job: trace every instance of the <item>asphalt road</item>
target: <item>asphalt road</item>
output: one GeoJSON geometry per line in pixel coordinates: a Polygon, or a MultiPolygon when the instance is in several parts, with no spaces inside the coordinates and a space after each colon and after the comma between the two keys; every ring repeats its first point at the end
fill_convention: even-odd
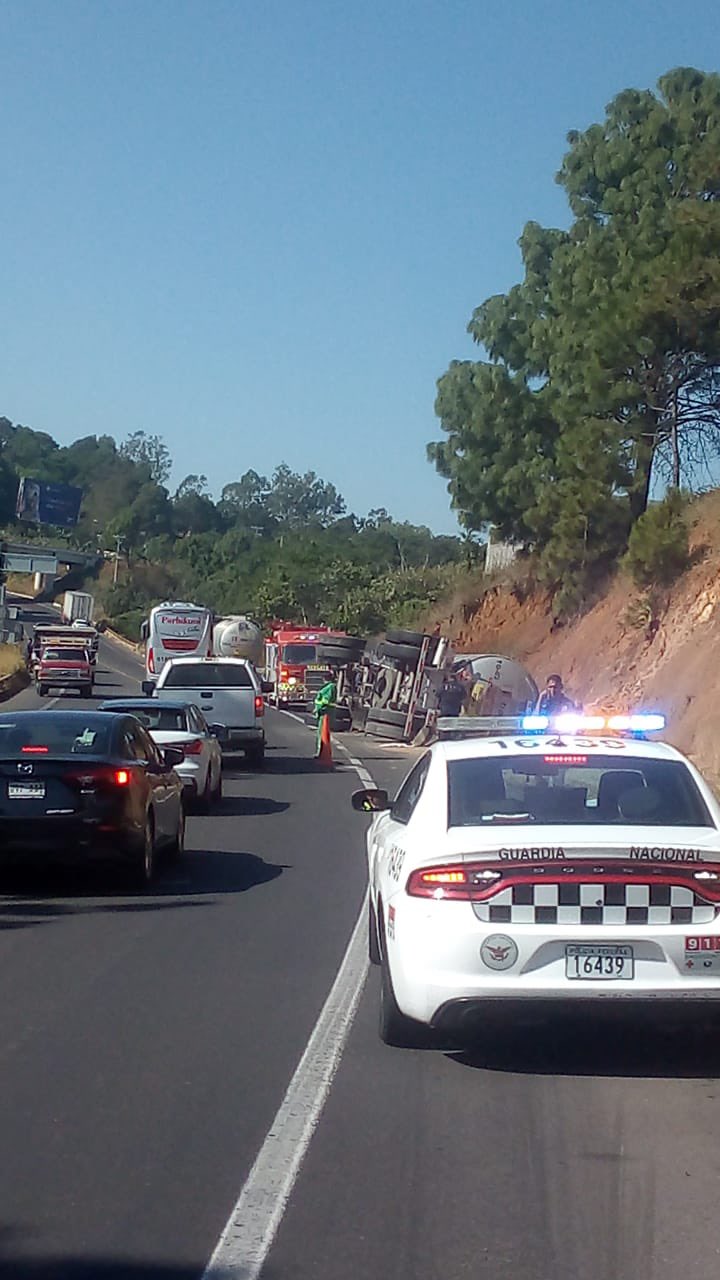
{"type": "MultiPolygon", "coordinates": [[[[231,767],[220,813],[189,820],[187,858],[147,896],[127,895],[104,879],[65,873],[4,876],[0,901],[0,1097],[0,1276],[107,1280],[199,1280],[283,1097],[341,961],[363,894],[362,820],[346,803],[358,780],[347,764],[326,775],[314,767],[309,729],[289,717],[268,713],[269,766],[262,774],[231,767]]],[[[720,1266],[720,1037],[705,1027],[554,1019],[538,1026],[497,1025],[462,1053],[440,1046],[426,1051],[390,1051],[376,1039],[377,974],[371,973],[322,1116],[264,1269],[265,1280],[405,1280],[713,1280],[720,1266]]],[[[99,667],[97,697],[137,689],[140,673],[133,654],[104,642],[99,667]]],[[[397,748],[373,749],[368,764],[379,784],[395,786],[408,762],[397,748]]],[[[38,705],[28,689],[12,705],[38,705]]]]}

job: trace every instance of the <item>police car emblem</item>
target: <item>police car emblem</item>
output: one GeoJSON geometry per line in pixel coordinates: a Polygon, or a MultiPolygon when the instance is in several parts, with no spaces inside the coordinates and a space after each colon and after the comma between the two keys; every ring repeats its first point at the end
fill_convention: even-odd
{"type": "Polygon", "coordinates": [[[495,970],[505,970],[510,968],[516,963],[518,956],[518,949],[516,944],[510,937],[500,934],[494,934],[487,937],[483,942],[480,949],[480,955],[483,962],[488,968],[495,970]]]}

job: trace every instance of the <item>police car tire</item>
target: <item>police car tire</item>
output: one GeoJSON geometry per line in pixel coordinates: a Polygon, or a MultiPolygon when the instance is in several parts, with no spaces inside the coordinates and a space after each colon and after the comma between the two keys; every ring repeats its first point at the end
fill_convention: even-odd
{"type": "Polygon", "coordinates": [[[375,909],[371,900],[369,901],[368,922],[368,956],[369,962],[373,965],[377,965],[381,964],[382,959],[378,936],[377,919],[375,909]]]}
{"type": "Polygon", "coordinates": [[[426,1038],[422,1025],[404,1015],[397,1004],[392,984],[387,958],[383,956],[381,962],[381,986],[379,1006],[379,1034],[382,1041],[389,1046],[399,1048],[420,1047],[426,1038]]]}

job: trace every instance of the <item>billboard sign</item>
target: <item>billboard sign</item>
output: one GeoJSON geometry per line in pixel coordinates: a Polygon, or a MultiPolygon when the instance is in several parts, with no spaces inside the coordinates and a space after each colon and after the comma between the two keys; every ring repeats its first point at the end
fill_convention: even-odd
{"type": "Polygon", "coordinates": [[[58,483],[49,483],[26,477],[22,477],[19,484],[16,508],[16,516],[21,521],[67,527],[77,525],[83,492],[80,488],[58,483]]]}

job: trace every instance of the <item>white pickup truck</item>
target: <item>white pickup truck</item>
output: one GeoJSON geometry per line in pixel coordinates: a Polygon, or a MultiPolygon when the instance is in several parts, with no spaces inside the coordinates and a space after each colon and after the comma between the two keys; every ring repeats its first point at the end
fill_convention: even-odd
{"type": "Polygon", "coordinates": [[[265,758],[264,703],[263,693],[270,688],[260,679],[251,663],[241,658],[205,658],[187,657],[168,660],[156,681],[143,681],[143,693],[159,699],[177,701],[178,697],[197,706],[209,722],[224,727],[225,732],[220,741],[225,751],[243,750],[250,764],[261,768],[265,758]]]}

